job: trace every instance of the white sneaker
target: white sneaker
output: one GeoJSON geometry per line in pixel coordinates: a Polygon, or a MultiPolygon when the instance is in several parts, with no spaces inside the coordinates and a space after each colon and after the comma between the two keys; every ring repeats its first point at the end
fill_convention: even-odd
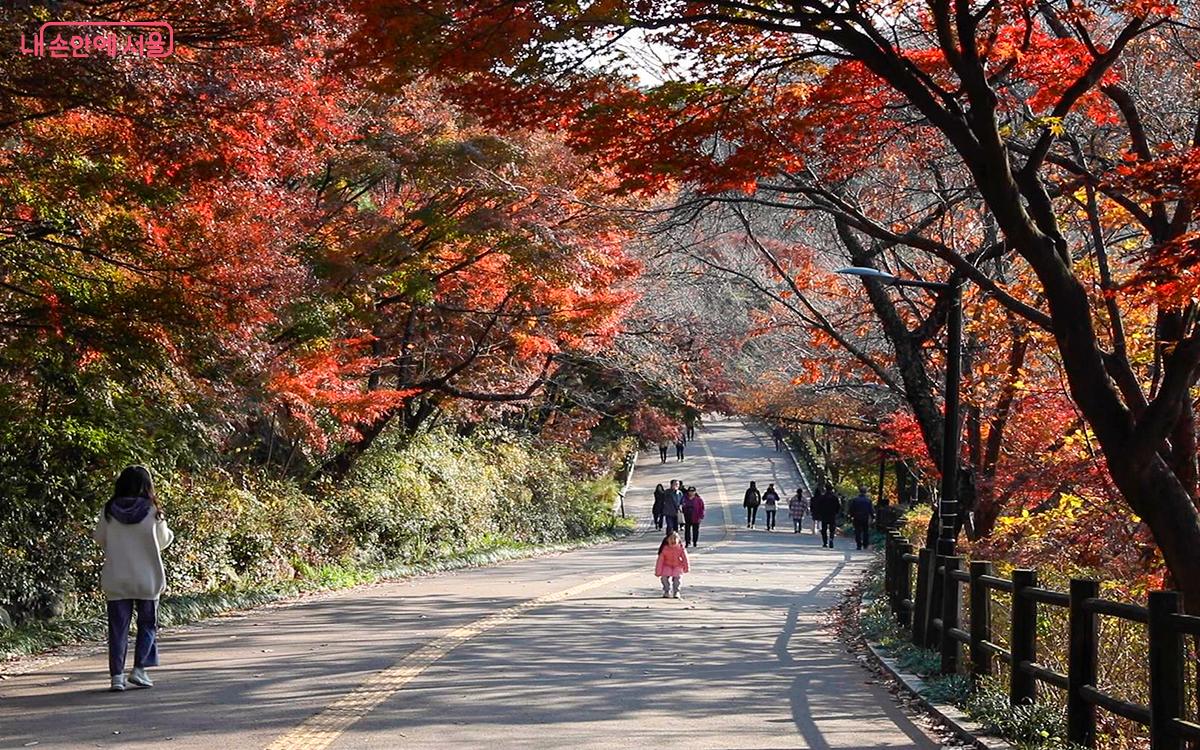
{"type": "Polygon", "coordinates": [[[681,597],[679,593],[677,592],[672,595],[672,598],[676,599],[680,599],[681,597]]]}
{"type": "Polygon", "coordinates": [[[115,692],[121,692],[126,690],[126,679],[124,675],[118,674],[111,677],[110,691],[115,692]]]}
{"type": "Polygon", "coordinates": [[[129,677],[129,681],[133,684],[140,687],[147,688],[153,687],[153,683],[144,668],[134,668],[129,677]]]}
{"type": "Polygon", "coordinates": [[[662,598],[669,598],[669,593],[665,592],[662,594],[662,598]]]}

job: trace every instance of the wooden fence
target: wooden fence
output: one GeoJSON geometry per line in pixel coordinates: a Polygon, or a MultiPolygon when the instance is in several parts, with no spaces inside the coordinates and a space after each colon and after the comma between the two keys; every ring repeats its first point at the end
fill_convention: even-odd
{"type": "Polygon", "coordinates": [[[1186,706],[1184,635],[1200,637],[1200,617],[1183,615],[1182,594],[1172,591],[1150,592],[1147,608],[1100,599],[1098,581],[1073,578],[1068,593],[1039,587],[1036,570],[1018,569],[1008,578],[997,577],[990,562],[973,561],[963,570],[964,558],[939,556],[929,549],[916,550],[894,529],[887,534],[885,562],[885,594],[895,619],[910,631],[913,644],[940,651],[942,674],[959,673],[965,650],[973,680],[992,675],[996,659],[1010,666],[1010,700],[1013,705],[1035,702],[1039,683],[1045,683],[1066,691],[1068,739],[1084,747],[1095,748],[1098,708],[1148,727],[1152,750],[1182,750],[1186,743],[1200,743],[1200,725],[1194,721],[1196,708],[1186,706]],[[1098,688],[1099,617],[1114,617],[1148,626],[1149,705],[1139,705],[1106,694],[1098,688]],[[1065,675],[1038,663],[1037,614],[1039,605],[1068,610],[1068,669],[1065,675]],[[1009,597],[1012,612],[1008,650],[993,642],[991,610],[994,593],[1009,597]],[[970,622],[962,623],[963,586],[969,598],[970,622]]]}

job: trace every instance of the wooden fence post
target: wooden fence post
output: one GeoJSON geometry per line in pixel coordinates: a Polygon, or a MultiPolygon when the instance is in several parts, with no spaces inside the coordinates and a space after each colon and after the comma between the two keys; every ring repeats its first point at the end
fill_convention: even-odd
{"type": "Polygon", "coordinates": [[[896,564],[896,540],[893,532],[888,532],[885,543],[884,587],[886,596],[893,618],[898,620],[899,611],[895,589],[896,564]]]}
{"type": "Polygon", "coordinates": [[[902,627],[910,627],[912,620],[912,610],[906,609],[903,604],[906,599],[911,600],[913,596],[911,582],[911,568],[910,563],[904,560],[904,556],[912,554],[914,547],[905,540],[897,547],[897,566],[896,587],[898,599],[899,613],[899,622],[902,627]]]}
{"type": "Polygon", "coordinates": [[[931,572],[933,561],[933,551],[928,548],[922,548],[918,553],[918,561],[916,594],[914,600],[912,642],[915,646],[922,647],[926,646],[926,633],[928,628],[929,606],[929,595],[931,572]]]}
{"type": "Polygon", "coordinates": [[[1099,583],[1093,580],[1081,579],[1072,579],[1070,583],[1068,684],[1067,697],[1067,711],[1068,741],[1087,748],[1094,748],[1096,739],[1096,707],[1083,698],[1082,689],[1084,685],[1096,686],[1098,678],[1098,661],[1099,617],[1084,606],[1087,599],[1099,598],[1099,583]]]}
{"type": "Polygon", "coordinates": [[[941,639],[944,633],[944,627],[936,631],[932,625],[932,620],[941,618],[944,587],[942,580],[942,573],[940,569],[944,567],[945,558],[935,553],[932,558],[929,591],[928,596],[929,600],[925,642],[922,646],[926,648],[940,651],[941,639]]]}
{"type": "Polygon", "coordinates": [[[1182,716],[1184,707],[1184,651],[1182,634],[1169,623],[1169,616],[1181,612],[1181,595],[1174,591],[1156,591],[1149,594],[1148,620],[1150,691],[1150,746],[1152,750],[1182,750],[1184,743],[1181,737],[1172,730],[1172,720],[1182,716]]]}
{"type": "Polygon", "coordinates": [[[970,608],[969,630],[971,635],[970,652],[972,681],[977,685],[980,679],[992,676],[992,655],[981,645],[985,641],[991,641],[991,600],[990,589],[978,580],[981,576],[994,574],[991,562],[981,561],[971,561],[969,565],[970,581],[969,586],[970,608]]]}
{"type": "Polygon", "coordinates": [[[1037,685],[1035,677],[1021,667],[1023,662],[1036,663],[1036,638],[1037,604],[1034,600],[1022,595],[1023,589],[1037,587],[1037,574],[1035,570],[1023,569],[1015,569],[1012,574],[1013,589],[1011,607],[1011,625],[1010,644],[1011,656],[1010,701],[1013,706],[1036,702],[1037,685]]]}
{"type": "Polygon", "coordinates": [[[948,556],[943,558],[944,564],[943,590],[941,604],[941,617],[942,621],[941,638],[941,674],[946,675],[955,674],[958,668],[959,656],[959,643],[951,634],[951,628],[958,628],[961,608],[961,594],[960,583],[954,579],[952,574],[961,568],[962,558],[957,556],[948,556]]]}

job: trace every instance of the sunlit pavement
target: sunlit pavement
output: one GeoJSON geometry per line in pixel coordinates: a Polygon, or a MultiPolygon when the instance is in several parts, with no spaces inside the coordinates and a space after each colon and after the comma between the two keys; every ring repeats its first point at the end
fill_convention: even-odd
{"type": "Polygon", "coordinates": [[[104,656],[99,652],[0,682],[0,747],[341,748],[502,748],[680,746],[691,748],[937,748],[839,646],[826,626],[827,612],[869,559],[844,538],[830,551],[809,533],[794,535],[784,506],[775,532],[745,530],[740,498],[749,480],[776,483],[785,499],[796,486],[795,471],[786,454],[774,452],[766,435],[729,420],[706,426],[688,446],[686,461],[661,464],[656,450],[642,456],[626,501],[626,512],[648,519],[653,485],[676,477],[699,489],[708,511],[680,600],[664,600],[652,567],[659,537],[644,521],[633,541],[508,564],[363,588],[164,634],[155,689],[108,694],[104,656]]]}

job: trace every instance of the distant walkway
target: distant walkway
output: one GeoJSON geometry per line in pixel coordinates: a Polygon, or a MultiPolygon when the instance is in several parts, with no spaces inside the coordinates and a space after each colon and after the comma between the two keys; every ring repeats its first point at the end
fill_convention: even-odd
{"type": "Polygon", "coordinates": [[[709,507],[691,574],[684,579],[683,600],[663,600],[652,567],[659,534],[651,531],[626,542],[554,556],[364,588],[165,634],[155,689],[110,695],[102,656],[85,657],[0,683],[0,747],[77,748],[418,748],[602,748],[625,747],[868,749],[937,747],[837,644],[824,624],[827,612],[869,559],[867,552],[822,549],[810,534],[793,535],[783,509],[778,531],[745,530],[740,500],[747,481],[775,482],[785,498],[797,481],[790,459],[738,421],[705,425],[682,463],[659,464],[657,452],[642,456],[626,499],[626,511],[648,519],[653,485],[676,478],[697,487],[709,507]]]}

